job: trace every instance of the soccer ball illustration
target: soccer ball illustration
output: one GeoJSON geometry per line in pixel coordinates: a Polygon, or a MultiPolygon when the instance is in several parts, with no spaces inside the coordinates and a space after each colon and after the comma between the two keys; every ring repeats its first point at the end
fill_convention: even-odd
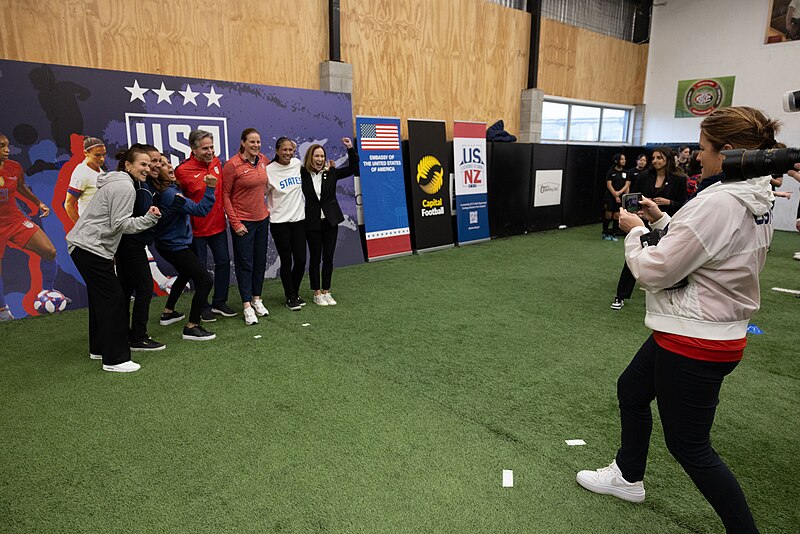
{"type": "Polygon", "coordinates": [[[50,290],[44,290],[38,293],[34,302],[34,309],[40,314],[62,312],[70,301],[64,294],[57,290],[52,289],[50,290]]]}

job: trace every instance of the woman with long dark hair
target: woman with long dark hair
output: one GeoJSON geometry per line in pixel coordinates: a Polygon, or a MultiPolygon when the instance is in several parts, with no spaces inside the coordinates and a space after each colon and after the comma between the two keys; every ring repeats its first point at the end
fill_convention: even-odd
{"type": "Polygon", "coordinates": [[[299,311],[305,303],[299,296],[299,290],[305,270],[306,256],[305,203],[302,187],[301,171],[302,163],[295,157],[296,145],[290,138],[280,137],[276,143],[276,157],[267,167],[268,182],[267,187],[267,194],[270,217],[270,231],[280,258],[280,276],[284,291],[286,305],[290,310],[299,311]]]}
{"type": "Polygon", "coordinates": [[[338,180],[354,175],[358,168],[358,156],[350,139],[345,137],[341,140],[348,152],[348,165],[340,169],[327,166],[328,162],[324,146],[313,144],[306,153],[301,171],[302,187],[305,198],[306,235],[310,254],[309,277],[311,288],[314,293],[313,300],[316,305],[327,306],[337,304],[330,292],[332,278],[334,254],[338,236],[338,226],[344,218],[336,196],[336,189],[338,180]],[[322,277],[320,282],[320,262],[322,262],[322,277]]]}
{"type": "Polygon", "coordinates": [[[254,128],[247,128],[242,132],[239,152],[225,164],[222,171],[223,179],[223,203],[230,227],[238,289],[243,303],[244,319],[246,326],[258,323],[258,317],[268,316],[269,312],[264,305],[261,297],[265,274],[270,212],[267,208],[265,198],[267,183],[267,166],[270,162],[265,155],[261,153],[261,140],[259,132],[254,128]]]}
{"type": "Polygon", "coordinates": [[[130,298],[124,294],[114,267],[114,257],[123,234],[131,234],[143,231],[154,226],[159,221],[160,211],[155,207],[150,207],[144,215],[137,217],[132,216],[136,194],[132,181],[146,179],[150,164],[150,156],[143,149],[131,148],[117,154],[118,164],[117,171],[100,175],[97,180],[97,191],[66,238],[70,255],[85,282],[89,299],[89,346],[91,359],[103,359],[103,370],[117,372],[131,372],[139,370],[140,365],[132,361],[129,343],[128,307],[130,298]]]}
{"type": "Polygon", "coordinates": [[[182,195],[176,183],[170,177],[166,168],[162,168],[157,179],[150,178],[150,184],[157,193],[156,201],[162,212],[162,217],[156,229],[155,245],[160,255],[178,271],[178,276],[173,284],[160,319],[160,325],[166,326],[184,319],[184,314],[177,312],[175,306],[190,279],[194,283],[195,291],[192,301],[188,321],[183,330],[183,340],[204,341],[215,339],[216,335],[201,326],[202,311],[213,285],[213,281],[205,266],[190,248],[193,236],[190,216],[203,217],[211,211],[215,201],[214,191],[218,180],[209,173],[204,178],[206,188],[200,202],[196,203],[187,197],[182,195]]]}
{"type": "MultiPolygon", "coordinates": [[[[673,215],[687,202],[687,177],[678,170],[675,163],[675,152],[666,145],[653,149],[650,172],[639,175],[637,188],[643,196],[650,199],[660,207],[666,214],[673,215]]],[[[634,289],[636,281],[626,263],[623,267],[619,278],[616,295],[611,305],[612,310],[620,310],[624,305],[624,301],[630,298],[634,289]]]]}

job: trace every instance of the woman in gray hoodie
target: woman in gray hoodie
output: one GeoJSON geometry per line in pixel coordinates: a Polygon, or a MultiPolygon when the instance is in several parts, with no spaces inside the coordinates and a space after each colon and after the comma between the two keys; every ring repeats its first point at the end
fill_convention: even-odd
{"type": "Polygon", "coordinates": [[[97,180],[97,191],[79,220],[66,237],[71,258],[85,281],[89,300],[89,338],[90,358],[103,360],[103,370],[115,372],[133,372],[141,367],[132,361],[128,341],[128,304],[114,269],[114,257],[123,234],[134,234],[150,228],[158,222],[160,215],[158,208],[152,207],[142,217],[132,217],[135,198],[133,179],[145,179],[149,170],[150,157],[144,150],[133,148],[118,153],[116,157],[119,161],[117,171],[100,175],[97,180]]]}

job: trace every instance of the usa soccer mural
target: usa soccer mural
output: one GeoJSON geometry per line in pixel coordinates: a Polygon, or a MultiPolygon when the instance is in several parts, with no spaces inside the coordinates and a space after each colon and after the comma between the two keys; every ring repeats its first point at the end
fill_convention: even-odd
{"type": "MultiPolygon", "coordinates": [[[[352,107],[349,94],[286,88],[260,85],[0,60],[0,89],[4,106],[0,127],[0,193],[0,321],[87,306],[85,286],[68,253],[65,237],[93,192],[93,175],[115,166],[114,153],[136,142],[154,145],[176,166],[190,155],[188,133],[197,128],[213,133],[216,154],[223,163],[238,151],[240,131],[252,126],[261,132],[264,154],[274,158],[274,141],[284,135],[296,141],[300,158],[313,143],[325,146],[328,156],[340,163],[346,159],[346,152],[339,139],[352,136],[352,107]]],[[[340,228],[335,264],[348,265],[364,261],[357,225],[353,178],[339,181],[337,194],[345,219],[340,228]]],[[[151,264],[156,294],[169,290],[175,272],[154,253],[151,264]]],[[[267,277],[277,276],[278,257],[270,242],[267,264],[267,277]]]]}

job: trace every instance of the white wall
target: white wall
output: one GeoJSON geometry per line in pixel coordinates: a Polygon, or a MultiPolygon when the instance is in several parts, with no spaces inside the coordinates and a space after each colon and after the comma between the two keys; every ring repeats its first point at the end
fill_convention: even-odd
{"type": "MultiPolygon", "coordinates": [[[[698,141],[700,118],[674,118],[678,80],[736,75],[733,105],[747,105],[760,109],[784,123],[778,139],[790,146],[800,146],[800,113],[787,113],[782,110],[782,95],[788,90],[800,90],[800,41],[768,45],[763,44],[770,0],[657,0],[653,11],[644,99],[646,105],[643,139],[645,143],[698,141]]],[[[792,200],[776,199],[775,212],[775,229],[793,230],[799,195],[797,182],[786,176],[781,190],[794,191],[792,200]]]]}

